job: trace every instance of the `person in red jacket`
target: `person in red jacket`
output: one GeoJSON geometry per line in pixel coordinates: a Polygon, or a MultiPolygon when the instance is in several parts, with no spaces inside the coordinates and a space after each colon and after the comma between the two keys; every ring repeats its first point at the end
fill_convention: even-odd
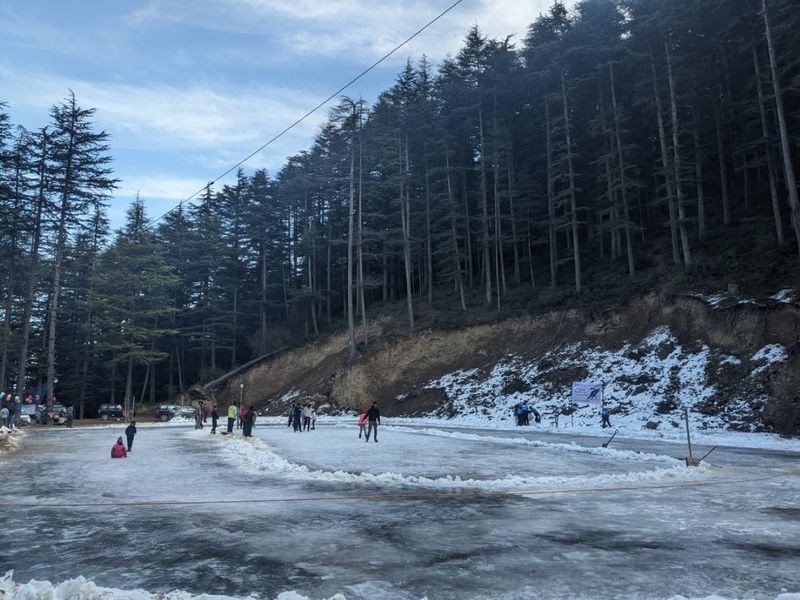
{"type": "Polygon", "coordinates": [[[123,442],[123,438],[119,437],[116,443],[111,450],[111,458],[127,458],[127,451],[123,442]]]}
{"type": "Polygon", "coordinates": [[[362,434],[366,434],[367,420],[367,416],[366,409],[362,408],[361,407],[358,418],[359,432],[359,440],[362,436],[362,434]]]}

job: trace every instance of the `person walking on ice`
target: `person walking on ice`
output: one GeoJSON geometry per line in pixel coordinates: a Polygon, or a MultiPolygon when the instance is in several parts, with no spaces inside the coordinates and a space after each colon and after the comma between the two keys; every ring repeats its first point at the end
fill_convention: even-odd
{"type": "Polygon", "coordinates": [[[374,440],[377,444],[377,430],[380,423],[380,414],[376,403],[374,402],[366,414],[368,425],[366,436],[366,442],[369,442],[371,433],[374,429],[374,440]]]}
{"type": "Polygon", "coordinates": [[[136,436],[137,430],[135,425],[135,421],[131,421],[131,422],[125,430],[127,441],[127,450],[128,452],[132,451],[132,447],[135,434],[136,436]]]}
{"type": "Polygon", "coordinates": [[[610,414],[607,408],[603,407],[601,411],[601,428],[611,427],[610,420],[610,414]]]}
{"type": "Polygon", "coordinates": [[[216,430],[218,422],[219,416],[217,405],[215,404],[213,407],[211,414],[212,421],[212,425],[211,434],[216,434],[216,430]]]}
{"type": "Polygon", "coordinates": [[[358,420],[359,430],[359,440],[362,436],[362,433],[366,435],[367,419],[367,414],[365,409],[361,408],[359,412],[358,420]]]}

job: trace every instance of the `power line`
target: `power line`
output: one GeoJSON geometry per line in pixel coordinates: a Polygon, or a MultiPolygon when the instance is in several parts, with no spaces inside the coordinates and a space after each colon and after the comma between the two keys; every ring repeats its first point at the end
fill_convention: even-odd
{"type": "Polygon", "coordinates": [[[155,224],[184,203],[190,201],[203,191],[220,180],[245,163],[251,158],[294,128],[329,102],[382,63],[459,5],[464,0],[457,0],[406,39],[364,70],[303,115],[226,171],[202,187],[157,218],[149,221],[149,225],[155,224]]]}

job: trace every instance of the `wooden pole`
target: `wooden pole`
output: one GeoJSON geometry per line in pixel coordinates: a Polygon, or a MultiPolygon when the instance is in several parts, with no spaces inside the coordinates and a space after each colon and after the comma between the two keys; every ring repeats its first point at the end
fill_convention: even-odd
{"type": "Polygon", "coordinates": [[[684,408],[684,417],[686,430],[688,449],[688,456],[686,459],[686,466],[697,466],[700,461],[693,458],[692,449],[690,436],[688,416],[688,408],[684,408]]]}

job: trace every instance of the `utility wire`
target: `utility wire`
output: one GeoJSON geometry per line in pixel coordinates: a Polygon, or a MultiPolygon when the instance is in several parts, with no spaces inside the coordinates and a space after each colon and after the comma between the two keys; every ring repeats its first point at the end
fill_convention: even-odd
{"type": "Polygon", "coordinates": [[[352,85],[374,69],[442,18],[460,4],[464,0],[457,0],[402,42],[396,46],[370,66],[365,69],[314,107],[244,158],[217,177],[180,202],[157,218],[150,220],[148,225],[153,225],[162,219],[185,202],[189,202],[199,194],[229,174],[298,125],[352,85]]]}

